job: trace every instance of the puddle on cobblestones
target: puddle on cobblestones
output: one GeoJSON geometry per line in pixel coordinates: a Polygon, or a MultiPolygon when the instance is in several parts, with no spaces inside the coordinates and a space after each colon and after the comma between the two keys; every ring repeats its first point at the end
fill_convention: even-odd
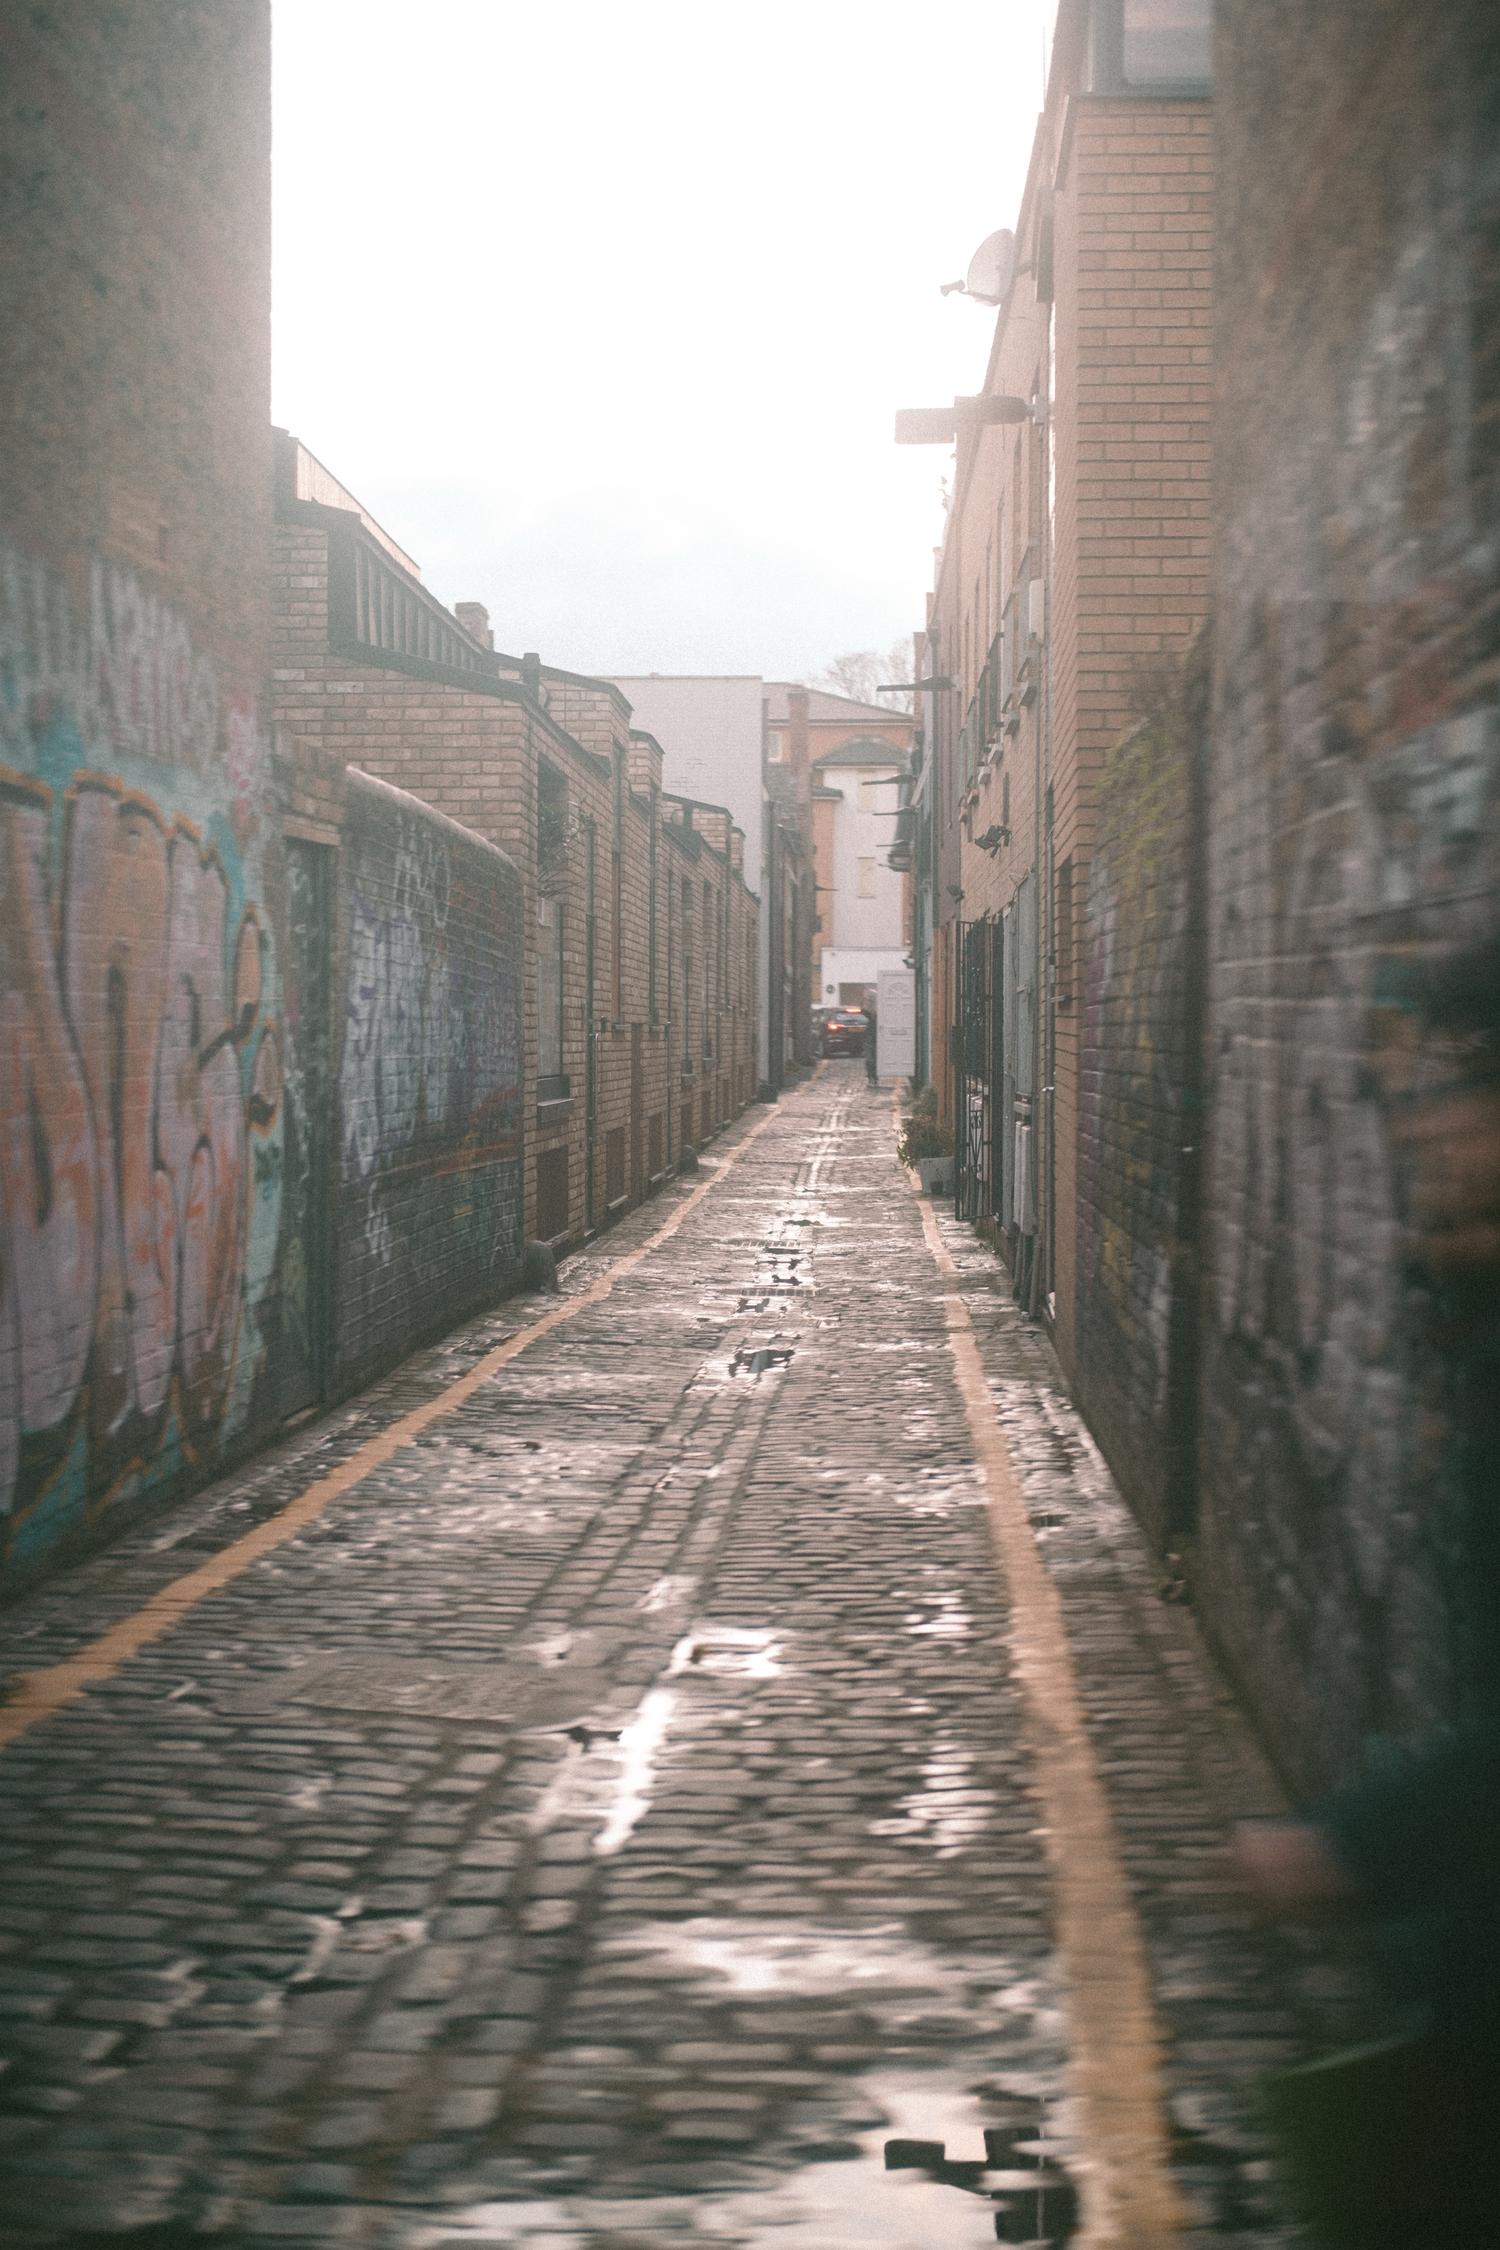
{"type": "MultiPolygon", "coordinates": [[[[612,1757],[617,1770],[607,1788],[607,1812],[594,1844],[596,1856],[612,1856],[624,1846],[650,1808],[657,1762],[680,1700],[679,1690],[667,1683],[690,1672],[760,1680],[780,1675],[780,1642],[771,1630],[704,1623],[696,1626],[678,1640],[660,1683],[647,1692],[611,1747],[601,1746],[601,1754],[612,1757]]],[[[589,1794],[589,1778],[581,1771],[564,1768],[550,1785],[536,1818],[543,1825],[555,1817],[563,1799],[573,1805],[589,1794]]],[[[657,1585],[671,1587],[675,1582],[666,1579],[657,1585]]]]}
{"type": "Polygon", "coordinates": [[[748,1348],[742,1345],[736,1351],[729,1364],[730,1375],[748,1374],[757,1378],[763,1374],[782,1371],[794,1357],[792,1347],[758,1347],[748,1348]]]}
{"type": "Polygon", "coordinates": [[[927,1636],[948,1639],[960,1639],[970,1637],[972,1619],[956,1594],[941,1593],[931,1598],[936,1614],[928,1616],[920,1612],[909,1613],[901,1622],[914,1637],[927,1636]]]}
{"type": "MultiPolygon", "coordinates": [[[[634,2197],[562,2192],[553,2200],[479,2203],[437,2222],[418,2223],[410,2250],[444,2250],[445,2245],[524,2245],[529,2250],[654,2250],[672,2241],[810,2250],[972,2250],[995,2239],[994,2205],[983,2174],[985,2129],[995,2112],[948,2071],[876,2070],[844,2080],[837,2091],[845,2118],[849,2154],[799,2162],[790,2154],[786,2174],[766,2186],[706,2186],[634,2197]],[[886,2169],[886,2143],[901,2140],[943,2145],[948,2157],[974,2169],[972,2186],[937,2180],[919,2166],[886,2169]]],[[[1000,2091],[999,2102],[1014,2117],[1017,2101],[1000,2091]]]]}
{"type": "Polygon", "coordinates": [[[754,1920],[699,1916],[676,1922],[659,1921],[639,1923],[619,1950],[663,1957],[719,1980],[733,1993],[748,1996],[858,1997],[859,2005],[889,2029],[936,2008],[961,2012],[973,2030],[1002,2021],[1055,2029],[1053,2005],[1035,1978],[1004,1981],[1007,1965],[993,1961],[985,1966],[944,1955],[910,1937],[900,1922],[842,1926],[780,1919],[754,1920]]]}
{"type": "Polygon", "coordinates": [[[762,1679],[776,1677],[781,1673],[779,1638],[771,1629],[745,1629],[706,1623],[695,1627],[687,1638],[685,1664],[706,1673],[762,1679]]]}
{"type": "Polygon", "coordinates": [[[666,1575],[656,1580],[639,1603],[641,1610],[651,1613],[683,1606],[694,1591],[696,1580],[685,1575],[666,1575]]]}
{"type": "Polygon", "coordinates": [[[660,1686],[648,1692],[633,1719],[622,1731],[618,1742],[623,1765],[608,1818],[596,1838],[594,1848],[597,1857],[611,1856],[622,1848],[649,1808],[657,1756],[665,1739],[678,1699],[675,1689],[660,1686]]]}
{"type": "Polygon", "coordinates": [[[871,1834],[910,1837],[933,1845],[939,1857],[954,1857],[984,1832],[992,1810],[992,1795],[975,1781],[974,1759],[961,1745],[941,1736],[922,1770],[921,1787],[898,1802],[892,1818],[871,1822],[871,1834]]]}

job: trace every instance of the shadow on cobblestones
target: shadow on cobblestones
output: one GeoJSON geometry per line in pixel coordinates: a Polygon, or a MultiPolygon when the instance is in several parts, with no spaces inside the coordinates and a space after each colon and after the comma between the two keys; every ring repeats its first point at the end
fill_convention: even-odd
{"type": "MultiPolygon", "coordinates": [[[[828,1071],[790,1100],[669,1245],[86,1695],[6,1752],[0,1863],[0,2238],[8,2245],[360,2244],[378,2250],[507,2243],[642,2250],[674,2242],[911,2250],[994,2241],[1000,2184],[978,2173],[987,2128],[1023,2167],[1043,2153],[1077,2176],[1045,1864],[982,1493],[952,1381],[940,1284],[893,1156],[889,1109],[856,1069],[828,1071]],[[946,2145],[941,2167],[885,2163],[889,2140],[946,2145]]],[[[1212,1861],[1224,1813],[1245,1806],[1241,1772],[1220,1750],[1230,1718],[1151,1610],[1148,1566],[1057,1385],[1047,1352],[966,1246],[963,1285],[984,1293],[996,1401],[1065,1599],[1164,1998],[1183,2171],[1207,2243],[1273,2243],[1259,2150],[1243,2123],[1245,2077],[1291,2039],[1289,2008],[1212,1861]]],[[[513,1305],[401,1371],[364,1401],[14,1613],[26,1665],[55,1664],[169,1577],[184,1549],[218,1540],[474,1359],[525,1316],[513,1305]]],[[[638,1214],[593,1255],[613,1258],[656,1223],[638,1214]]]]}

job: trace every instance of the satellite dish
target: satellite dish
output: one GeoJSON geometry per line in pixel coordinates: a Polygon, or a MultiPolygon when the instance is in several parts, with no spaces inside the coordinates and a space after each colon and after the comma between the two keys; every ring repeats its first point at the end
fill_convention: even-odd
{"type": "Polygon", "coordinates": [[[964,282],[964,292],[984,303],[999,304],[1003,299],[1014,275],[1016,259],[1016,237],[1013,229],[1001,228],[985,238],[971,258],[964,282]]]}

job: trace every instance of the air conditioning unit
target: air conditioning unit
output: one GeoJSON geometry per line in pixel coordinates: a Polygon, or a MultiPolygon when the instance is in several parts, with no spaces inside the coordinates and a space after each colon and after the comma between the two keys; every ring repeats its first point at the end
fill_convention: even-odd
{"type": "Polygon", "coordinates": [[[1028,636],[1031,640],[1040,641],[1045,637],[1045,581],[1039,575],[1029,580],[1027,598],[1027,626],[1028,636]]]}

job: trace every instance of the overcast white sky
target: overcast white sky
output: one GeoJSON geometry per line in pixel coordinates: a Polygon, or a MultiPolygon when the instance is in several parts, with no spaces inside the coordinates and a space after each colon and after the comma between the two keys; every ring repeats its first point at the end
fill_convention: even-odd
{"type": "Polygon", "coordinates": [[[439,597],[487,602],[500,646],[587,671],[706,670],[803,677],[845,649],[886,645],[920,622],[948,456],[891,444],[894,408],[942,401],[981,382],[994,315],[939,291],[994,226],[1014,223],[1041,94],[1044,0],[764,0],[749,10],[678,0],[276,0],[274,410],[417,558],[439,597]]]}

